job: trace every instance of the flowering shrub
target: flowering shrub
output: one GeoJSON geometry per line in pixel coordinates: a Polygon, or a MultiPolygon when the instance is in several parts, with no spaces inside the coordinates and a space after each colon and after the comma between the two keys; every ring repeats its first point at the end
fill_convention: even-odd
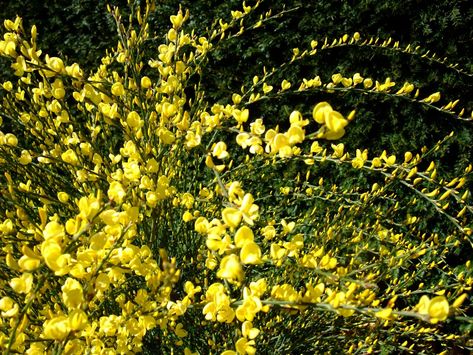
{"type": "MultiPolygon", "coordinates": [[[[426,94],[409,82],[400,85],[388,77],[379,81],[356,73],[349,77],[335,73],[328,83],[317,77],[275,83],[274,77],[282,68],[267,69],[224,102],[210,102],[202,88],[202,70],[210,53],[223,39],[237,36],[279,16],[265,12],[256,23],[248,20],[260,2],[232,12],[229,20],[220,19],[205,37],[184,28],[188,13],[181,10],[170,18],[171,26],[162,44],[150,35],[148,19],[154,7],[150,0],[143,8],[131,4],[131,14],[125,22],[117,8],[108,8],[117,23],[120,42],[106,54],[96,72],[84,73],[78,64],[43,54],[36,46],[36,28],[25,31],[20,18],[3,22],[6,31],[0,44],[0,54],[9,59],[17,81],[2,83],[0,150],[0,258],[2,271],[0,345],[3,353],[77,353],[104,354],[146,351],[225,354],[343,352],[349,353],[443,351],[473,348],[468,336],[472,322],[469,295],[473,281],[471,261],[473,207],[467,182],[473,168],[470,163],[460,176],[448,176],[435,161],[435,154],[454,133],[449,134],[430,149],[424,147],[399,157],[385,151],[376,156],[359,147],[348,147],[338,142],[356,121],[356,111],[343,112],[316,98],[318,92],[337,93],[352,90],[362,94],[401,98],[471,124],[457,100],[443,104],[440,92],[426,94]],[[252,113],[260,102],[305,93],[315,98],[310,107],[293,111],[275,127],[266,126],[264,117],[252,113]],[[347,186],[339,176],[358,178],[359,184],[347,186]]],[[[284,68],[318,52],[340,46],[382,47],[434,60],[464,75],[471,75],[444,61],[388,40],[364,39],[357,33],[321,43],[313,40],[309,49],[296,49],[284,68]]]]}

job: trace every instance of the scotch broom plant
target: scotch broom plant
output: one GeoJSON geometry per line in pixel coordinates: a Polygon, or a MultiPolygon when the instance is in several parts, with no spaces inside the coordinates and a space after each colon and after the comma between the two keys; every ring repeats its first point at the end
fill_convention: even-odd
{"type": "Polygon", "coordinates": [[[388,39],[363,38],[358,32],[333,39],[313,39],[309,48],[296,48],[283,66],[264,70],[223,101],[212,102],[203,90],[208,55],[224,41],[241,35],[285,14],[258,13],[259,1],[243,4],[203,35],[185,28],[189,13],[181,9],[170,18],[170,27],[164,38],[153,37],[148,21],[155,7],[151,0],[140,6],[130,1],[130,15],[123,18],[118,8],[107,8],[116,22],[120,42],[108,51],[95,71],[87,73],[76,63],[42,53],[37,46],[37,28],[25,29],[20,18],[5,20],[0,55],[10,61],[16,80],[1,83],[0,126],[0,349],[3,354],[104,354],[157,353],[212,354],[299,353],[415,353],[471,351],[472,224],[473,205],[468,187],[473,166],[467,163],[457,175],[443,171],[437,159],[455,132],[449,132],[435,145],[395,155],[385,150],[378,155],[363,147],[345,145],[342,138],[357,122],[356,106],[346,110],[319,99],[322,92],[339,97],[345,92],[426,107],[424,113],[439,112],[447,119],[456,119],[471,126],[471,115],[457,100],[445,101],[440,92],[426,92],[420,87],[395,77],[371,78],[355,72],[350,74],[330,73],[331,80],[325,82],[318,76],[302,78],[297,82],[275,78],[294,63],[340,46],[399,52],[434,61],[463,75],[472,74],[437,57],[388,39]],[[287,96],[295,103],[291,114],[268,118],[260,108],[287,96]]]}

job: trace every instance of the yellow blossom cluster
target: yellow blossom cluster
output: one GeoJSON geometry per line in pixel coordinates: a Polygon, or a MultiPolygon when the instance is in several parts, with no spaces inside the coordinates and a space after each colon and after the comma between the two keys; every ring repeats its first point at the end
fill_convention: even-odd
{"type": "MultiPolygon", "coordinates": [[[[270,11],[260,16],[255,24],[249,25],[260,1],[246,4],[215,24],[210,33],[201,36],[185,28],[190,13],[180,10],[170,18],[170,28],[163,38],[154,38],[148,27],[154,8],[152,0],[135,6],[127,22],[118,8],[108,7],[120,33],[118,45],[109,51],[95,71],[87,74],[78,64],[44,54],[37,47],[35,26],[26,32],[21,19],[5,20],[0,55],[10,61],[14,79],[0,85],[0,261],[2,276],[0,292],[0,349],[2,353],[128,354],[142,352],[151,342],[163,353],[255,354],[268,352],[305,339],[308,351],[315,352],[324,340],[344,339],[335,350],[362,353],[382,350],[385,344],[396,344],[411,352],[439,338],[463,345],[462,330],[443,329],[438,323],[468,321],[469,293],[473,285],[473,269],[470,261],[449,261],[465,245],[471,245],[473,209],[467,183],[473,169],[471,163],[457,176],[447,176],[429,156],[454,134],[450,134],[430,151],[405,152],[404,157],[333,142],[343,138],[356,123],[354,110],[345,115],[315,96],[310,107],[293,109],[274,126],[264,117],[256,116],[250,104],[279,95],[319,89],[332,93],[348,90],[407,97],[417,104],[431,106],[442,98],[438,92],[417,101],[413,84],[405,83],[394,95],[391,90],[396,84],[388,78],[382,84],[356,74],[348,78],[336,72],[325,85],[320,78],[304,79],[298,88],[286,79],[279,83],[271,82],[274,70],[252,79],[252,86],[216,103],[207,98],[201,85],[202,71],[209,54],[223,39],[235,37],[274,18],[270,11]],[[362,183],[346,185],[327,172],[336,170],[348,179],[363,176],[362,183]],[[148,44],[159,42],[151,55],[148,44]],[[433,212],[424,221],[426,206],[433,212]]],[[[311,51],[294,50],[290,63],[317,52],[318,42],[311,42],[311,51]]],[[[359,43],[360,34],[335,40],[331,47],[359,43]]],[[[454,114],[455,101],[440,109],[454,114]]],[[[327,41],[320,50],[330,47],[327,41]]]]}

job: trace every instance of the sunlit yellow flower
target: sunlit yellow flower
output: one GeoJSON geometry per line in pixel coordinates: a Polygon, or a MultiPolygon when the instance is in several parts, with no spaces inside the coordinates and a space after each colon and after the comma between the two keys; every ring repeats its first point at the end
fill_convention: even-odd
{"type": "Polygon", "coordinates": [[[252,229],[247,226],[243,226],[239,228],[235,234],[234,240],[235,242],[235,246],[238,248],[242,248],[246,243],[253,242],[254,240],[254,235],[252,229]]]}
{"type": "Polygon", "coordinates": [[[43,325],[43,334],[44,338],[49,339],[62,341],[67,337],[71,330],[68,317],[64,316],[57,316],[53,318],[46,321],[43,325]]]}
{"type": "Polygon", "coordinates": [[[65,235],[65,230],[63,225],[55,221],[50,221],[45,227],[43,231],[43,238],[46,240],[55,240],[56,242],[60,242],[65,235]]]}
{"type": "Polygon", "coordinates": [[[242,263],[245,264],[260,264],[262,261],[261,257],[262,257],[261,249],[260,248],[256,243],[252,242],[246,242],[242,247],[240,251],[240,258],[242,263]]]}
{"type": "Polygon", "coordinates": [[[222,218],[225,224],[229,226],[230,228],[234,228],[238,227],[242,219],[243,215],[241,211],[239,209],[231,207],[226,207],[222,212],[222,218]]]}
{"type": "Polygon", "coordinates": [[[112,181],[108,190],[107,194],[110,200],[114,201],[117,203],[121,203],[126,195],[126,193],[121,183],[117,181],[112,181]]]}
{"type": "Polygon", "coordinates": [[[20,277],[11,279],[9,283],[9,284],[13,290],[17,293],[25,293],[25,294],[30,292],[32,287],[34,278],[32,274],[30,273],[24,272],[20,277]]]}
{"type": "Polygon", "coordinates": [[[15,317],[18,313],[19,312],[19,308],[18,304],[14,302],[14,300],[9,297],[6,296],[0,299],[0,306],[1,316],[7,318],[15,317]]]}
{"type": "Polygon", "coordinates": [[[221,141],[213,145],[212,155],[217,158],[220,159],[224,159],[228,157],[229,155],[227,151],[227,147],[225,143],[221,141]]]}
{"type": "Polygon", "coordinates": [[[326,120],[326,117],[329,113],[333,111],[333,110],[329,103],[325,102],[320,102],[314,107],[313,112],[313,117],[316,122],[320,124],[324,124],[326,120]]]}
{"type": "Polygon", "coordinates": [[[248,288],[245,287],[243,291],[243,303],[237,307],[237,309],[235,313],[238,320],[242,322],[246,320],[252,321],[257,313],[261,311],[263,307],[260,299],[256,296],[251,294],[248,288]]]}
{"type": "Polygon", "coordinates": [[[122,83],[120,82],[116,82],[112,85],[111,90],[112,94],[116,96],[121,96],[125,94],[125,91],[122,83]]]}
{"type": "Polygon", "coordinates": [[[62,297],[64,304],[70,309],[74,309],[79,308],[84,300],[82,285],[76,280],[72,278],[67,278],[65,282],[61,288],[62,292],[62,297]]]}
{"type": "Polygon", "coordinates": [[[237,352],[240,354],[247,354],[252,355],[256,353],[255,342],[254,340],[248,340],[248,339],[244,337],[237,340],[236,345],[237,352]]]}
{"type": "Polygon", "coordinates": [[[447,299],[443,296],[436,296],[430,300],[429,309],[428,307],[428,312],[430,319],[431,322],[435,324],[439,321],[443,321],[447,319],[449,312],[449,305],[447,299]]]}
{"type": "Polygon", "coordinates": [[[230,280],[242,281],[244,276],[243,270],[238,256],[234,254],[231,254],[226,256],[222,259],[220,263],[220,267],[217,273],[217,277],[230,280]]]}
{"type": "Polygon", "coordinates": [[[140,82],[142,87],[148,89],[146,88],[150,88],[152,84],[150,78],[146,76],[144,76],[142,77],[140,82]]]}
{"type": "Polygon", "coordinates": [[[87,325],[88,323],[88,319],[87,315],[83,310],[79,309],[75,309],[70,312],[69,313],[68,318],[69,322],[69,327],[73,330],[80,330],[84,329],[87,325]]]}

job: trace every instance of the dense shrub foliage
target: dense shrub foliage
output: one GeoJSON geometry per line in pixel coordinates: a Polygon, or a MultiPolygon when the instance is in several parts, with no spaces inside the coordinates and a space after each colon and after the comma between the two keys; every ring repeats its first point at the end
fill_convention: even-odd
{"type": "Polygon", "coordinates": [[[473,166],[455,131],[440,125],[427,148],[421,130],[398,131],[393,145],[382,149],[383,140],[366,145],[381,122],[366,126],[371,113],[405,106],[420,116],[403,118],[421,124],[431,116],[440,117],[466,134],[471,131],[472,114],[467,102],[444,98],[440,90],[382,72],[375,78],[355,69],[349,73],[327,67],[319,74],[310,69],[325,52],[341,51],[365,54],[384,52],[390,57],[412,58],[429,68],[433,64],[467,82],[472,72],[414,45],[387,38],[371,38],[357,32],[329,38],[316,35],[293,49],[288,58],[274,66],[256,66],[249,80],[237,75],[217,78],[228,87],[209,89],[216,75],[207,68],[228,54],[239,56],[229,45],[248,32],[256,33],[264,26],[276,26],[298,8],[271,11],[259,2],[243,3],[202,32],[186,27],[192,16],[183,8],[170,17],[170,28],[162,35],[154,30],[157,6],[153,1],[130,4],[128,9],[108,8],[118,31],[118,42],[91,72],[57,55],[44,54],[37,46],[37,27],[26,28],[20,18],[5,20],[0,55],[10,61],[13,80],[3,81],[0,90],[0,268],[2,276],[0,294],[0,347],[3,353],[186,353],[240,354],[269,353],[406,353],[471,351],[472,223],[473,206],[468,188],[473,166]],[[354,145],[356,135],[366,136],[354,145]]]}

